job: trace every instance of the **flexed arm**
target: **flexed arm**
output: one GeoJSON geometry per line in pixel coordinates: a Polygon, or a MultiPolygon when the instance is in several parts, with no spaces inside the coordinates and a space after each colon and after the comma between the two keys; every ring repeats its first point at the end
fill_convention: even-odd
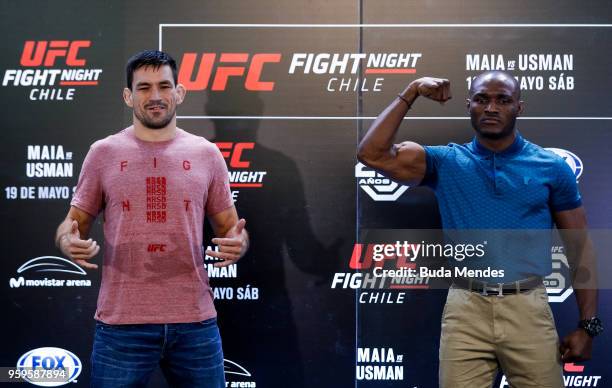
{"type": "Polygon", "coordinates": [[[357,157],[359,161],[377,170],[395,180],[411,184],[418,184],[424,177],[426,170],[425,150],[422,146],[414,142],[407,141],[397,144],[393,144],[398,129],[404,117],[416,99],[420,96],[442,103],[446,102],[451,98],[450,83],[447,79],[424,77],[411,82],[405,90],[377,117],[360,143],[358,149],[357,157]]]}

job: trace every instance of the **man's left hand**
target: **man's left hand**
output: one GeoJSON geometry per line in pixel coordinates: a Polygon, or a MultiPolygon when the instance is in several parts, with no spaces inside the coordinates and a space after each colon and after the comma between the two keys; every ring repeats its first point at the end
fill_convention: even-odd
{"type": "Polygon", "coordinates": [[[564,338],[561,342],[559,349],[563,363],[567,363],[585,361],[591,359],[593,338],[589,336],[585,330],[578,328],[564,338]]]}
{"type": "Polygon", "coordinates": [[[245,219],[240,219],[226,234],[224,238],[215,238],[211,241],[219,247],[219,251],[206,250],[206,254],[224,260],[213,265],[216,267],[224,267],[235,263],[245,254],[248,248],[248,240],[246,231],[244,229],[246,223],[245,219]]]}

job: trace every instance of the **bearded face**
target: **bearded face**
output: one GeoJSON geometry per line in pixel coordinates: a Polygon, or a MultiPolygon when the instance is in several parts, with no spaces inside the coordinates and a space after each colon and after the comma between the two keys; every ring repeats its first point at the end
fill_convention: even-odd
{"type": "Polygon", "coordinates": [[[169,66],[161,66],[156,68],[152,66],[145,66],[138,69],[134,72],[132,88],[128,105],[131,103],[136,119],[146,128],[154,130],[165,128],[175,117],[177,105],[181,103],[183,98],[183,91],[181,86],[177,87],[174,82],[172,71],[169,66]]]}

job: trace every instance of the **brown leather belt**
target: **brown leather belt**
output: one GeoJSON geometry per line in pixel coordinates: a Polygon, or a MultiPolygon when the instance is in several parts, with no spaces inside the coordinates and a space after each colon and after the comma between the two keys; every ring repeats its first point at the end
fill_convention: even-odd
{"type": "Polygon", "coordinates": [[[543,281],[542,277],[536,276],[520,280],[514,282],[500,283],[488,283],[474,279],[464,278],[454,278],[452,284],[460,288],[479,293],[485,296],[492,295],[501,296],[519,293],[529,291],[542,285],[543,281]]]}

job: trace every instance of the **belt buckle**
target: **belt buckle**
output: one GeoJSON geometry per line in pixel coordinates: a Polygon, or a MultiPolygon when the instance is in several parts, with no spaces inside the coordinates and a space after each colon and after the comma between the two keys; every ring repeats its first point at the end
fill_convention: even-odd
{"type": "Polygon", "coordinates": [[[493,286],[489,286],[488,283],[484,283],[483,290],[481,294],[481,295],[485,296],[489,296],[488,291],[495,292],[497,292],[496,296],[500,298],[504,298],[503,291],[503,283],[497,283],[497,287],[493,286]]]}

